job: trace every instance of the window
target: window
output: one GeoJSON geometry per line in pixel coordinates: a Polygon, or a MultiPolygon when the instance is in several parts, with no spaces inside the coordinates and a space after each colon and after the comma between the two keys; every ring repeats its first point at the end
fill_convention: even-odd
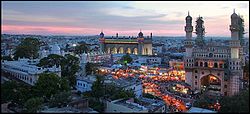
{"type": "Polygon", "coordinates": [[[220,76],[220,73],[217,73],[218,76],[220,76]]]}
{"type": "Polygon", "coordinates": [[[197,76],[195,76],[195,79],[197,79],[197,76]]]}
{"type": "Polygon", "coordinates": [[[198,73],[197,69],[196,71],[195,69],[195,73],[198,73]]]}
{"type": "Polygon", "coordinates": [[[219,65],[220,68],[223,68],[223,64],[221,62],[219,65]]]}
{"type": "Polygon", "coordinates": [[[204,74],[204,72],[201,73],[204,74]]]}
{"type": "Polygon", "coordinates": [[[197,82],[195,82],[195,85],[197,85],[197,82]]]}
{"type": "Polygon", "coordinates": [[[227,88],[227,85],[224,85],[224,88],[227,88]]]}
{"type": "Polygon", "coordinates": [[[208,63],[206,61],[204,65],[206,67],[208,67],[208,63]]]}
{"type": "Polygon", "coordinates": [[[227,96],[227,92],[224,92],[224,95],[227,96]]]}
{"type": "Polygon", "coordinates": [[[218,64],[216,63],[214,63],[214,67],[217,68],[218,68],[218,64]]]}
{"type": "Polygon", "coordinates": [[[200,66],[204,67],[203,66],[203,62],[200,62],[200,66]]]}

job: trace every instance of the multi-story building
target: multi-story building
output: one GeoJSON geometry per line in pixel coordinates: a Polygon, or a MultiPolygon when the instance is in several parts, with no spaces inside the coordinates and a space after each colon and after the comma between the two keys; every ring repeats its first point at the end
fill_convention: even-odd
{"type": "Polygon", "coordinates": [[[60,65],[59,67],[54,66],[50,68],[44,68],[36,66],[36,65],[39,61],[39,59],[35,59],[31,60],[27,59],[20,59],[16,61],[2,61],[1,64],[1,71],[3,75],[8,76],[11,78],[15,78],[14,77],[30,85],[34,85],[37,81],[39,77],[39,73],[40,74],[46,71],[56,73],[60,78],[61,76],[61,69],[60,65]]]}
{"type": "Polygon", "coordinates": [[[137,37],[119,37],[117,32],[116,37],[104,37],[104,33],[102,32],[101,31],[99,40],[100,44],[100,48],[102,52],[105,52],[113,54],[120,53],[126,54],[125,53],[140,55],[152,55],[152,34],[151,32],[151,36],[144,37],[142,32],[139,33],[137,37]]]}
{"type": "Polygon", "coordinates": [[[243,69],[242,69],[245,63],[242,51],[242,46],[240,42],[243,32],[242,33],[243,25],[243,19],[238,15],[234,12],[231,16],[231,23],[230,27],[231,35],[231,40],[229,41],[229,45],[221,45],[213,43],[205,43],[204,38],[205,30],[203,18],[199,16],[196,22],[196,32],[197,36],[195,40],[193,40],[192,35],[193,29],[192,22],[192,18],[189,14],[186,18],[186,24],[185,28],[186,34],[186,38],[185,42],[186,52],[184,60],[185,64],[186,79],[185,81],[192,86],[193,89],[202,90],[208,90],[212,94],[222,95],[229,96],[237,94],[242,87],[243,69]]]}
{"type": "Polygon", "coordinates": [[[140,97],[135,101],[133,98],[129,99],[119,99],[112,101],[107,101],[107,106],[105,112],[108,113],[166,113],[166,107],[165,103],[161,100],[150,99],[148,98],[140,97]]]}

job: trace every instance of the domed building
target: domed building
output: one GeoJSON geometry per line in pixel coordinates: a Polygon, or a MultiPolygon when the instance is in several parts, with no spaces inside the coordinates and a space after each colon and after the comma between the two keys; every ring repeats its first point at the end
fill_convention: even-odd
{"type": "Polygon", "coordinates": [[[127,37],[123,36],[123,37],[118,36],[118,34],[117,32],[115,37],[104,37],[104,33],[102,32],[101,31],[99,41],[100,43],[100,51],[111,54],[124,54],[129,53],[127,54],[144,55],[152,55],[152,34],[151,32],[150,36],[145,37],[141,31],[138,34],[138,36],[132,36],[127,37]]]}
{"type": "Polygon", "coordinates": [[[61,50],[58,44],[53,44],[55,45],[51,45],[50,50],[50,54],[54,54],[61,55],[61,50]]]}

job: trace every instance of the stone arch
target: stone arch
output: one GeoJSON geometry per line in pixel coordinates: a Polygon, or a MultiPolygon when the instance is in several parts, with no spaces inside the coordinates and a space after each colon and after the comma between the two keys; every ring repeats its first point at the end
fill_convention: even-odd
{"type": "Polygon", "coordinates": [[[129,48],[128,47],[126,53],[131,54],[131,49],[129,48]]]}
{"type": "Polygon", "coordinates": [[[107,53],[111,53],[111,50],[109,46],[107,49],[107,53]]]}
{"type": "Polygon", "coordinates": [[[118,51],[118,53],[124,53],[124,51],[123,47],[120,47],[118,51]]]}
{"type": "Polygon", "coordinates": [[[148,54],[148,48],[144,48],[144,54],[148,54]]]}
{"type": "Polygon", "coordinates": [[[217,91],[220,95],[223,90],[223,88],[222,84],[223,86],[223,81],[222,77],[216,75],[209,73],[211,74],[207,74],[200,76],[199,81],[199,88],[202,90],[204,87],[205,85],[205,88],[209,91],[214,91],[212,92],[217,91]]]}
{"type": "Polygon", "coordinates": [[[214,64],[214,68],[218,68],[218,63],[216,61],[214,64]]]}
{"type": "Polygon", "coordinates": [[[112,49],[112,54],[116,54],[117,53],[117,49],[118,48],[114,47],[112,49]]]}
{"type": "Polygon", "coordinates": [[[138,54],[138,50],[139,49],[135,48],[134,47],[133,52],[136,56],[138,54]]]}
{"type": "Polygon", "coordinates": [[[206,61],[204,64],[204,67],[208,67],[208,63],[206,61]]]}
{"type": "Polygon", "coordinates": [[[203,67],[203,62],[200,62],[200,66],[203,67]]]}

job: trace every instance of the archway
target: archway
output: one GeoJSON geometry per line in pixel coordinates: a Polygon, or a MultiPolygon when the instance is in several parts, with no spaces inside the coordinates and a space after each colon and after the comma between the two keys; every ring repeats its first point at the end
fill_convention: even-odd
{"type": "Polygon", "coordinates": [[[117,52],[117,48],[115,46],[112,50],[112,54],[116,54],[117,52]]]}
{"type": "Polygon", "coordinates": [[[127,48],[127,53],[130,54],[131,53],[131,49],[129,48],[127,48]]]}
{"type": "Polygon", "coordinates": [[[201,77],[200,81],[200,85],[201,89],[203,92],[207,92],[215,94],[220,94],[221,92],[221,79],[218,77],[214,75],[210,74],[202,77],[201,77]]]}
{"type": "Polygon", "coordinates": [[[111,53],[111,52],[110,48],[107,48],[107,53],[111,53]]]}
{"type": "Polygon", "coordinates": [[[118,53],[124,53],[124,51],[123,47],[120,47],[118,53]]]}
{"type": "Polygon", "coordinates": [[[134,54],[138,55],[136,54],[138,54],[138,49],[136,48],[134,48],[134,52],[133,50],[134,54]]]}

